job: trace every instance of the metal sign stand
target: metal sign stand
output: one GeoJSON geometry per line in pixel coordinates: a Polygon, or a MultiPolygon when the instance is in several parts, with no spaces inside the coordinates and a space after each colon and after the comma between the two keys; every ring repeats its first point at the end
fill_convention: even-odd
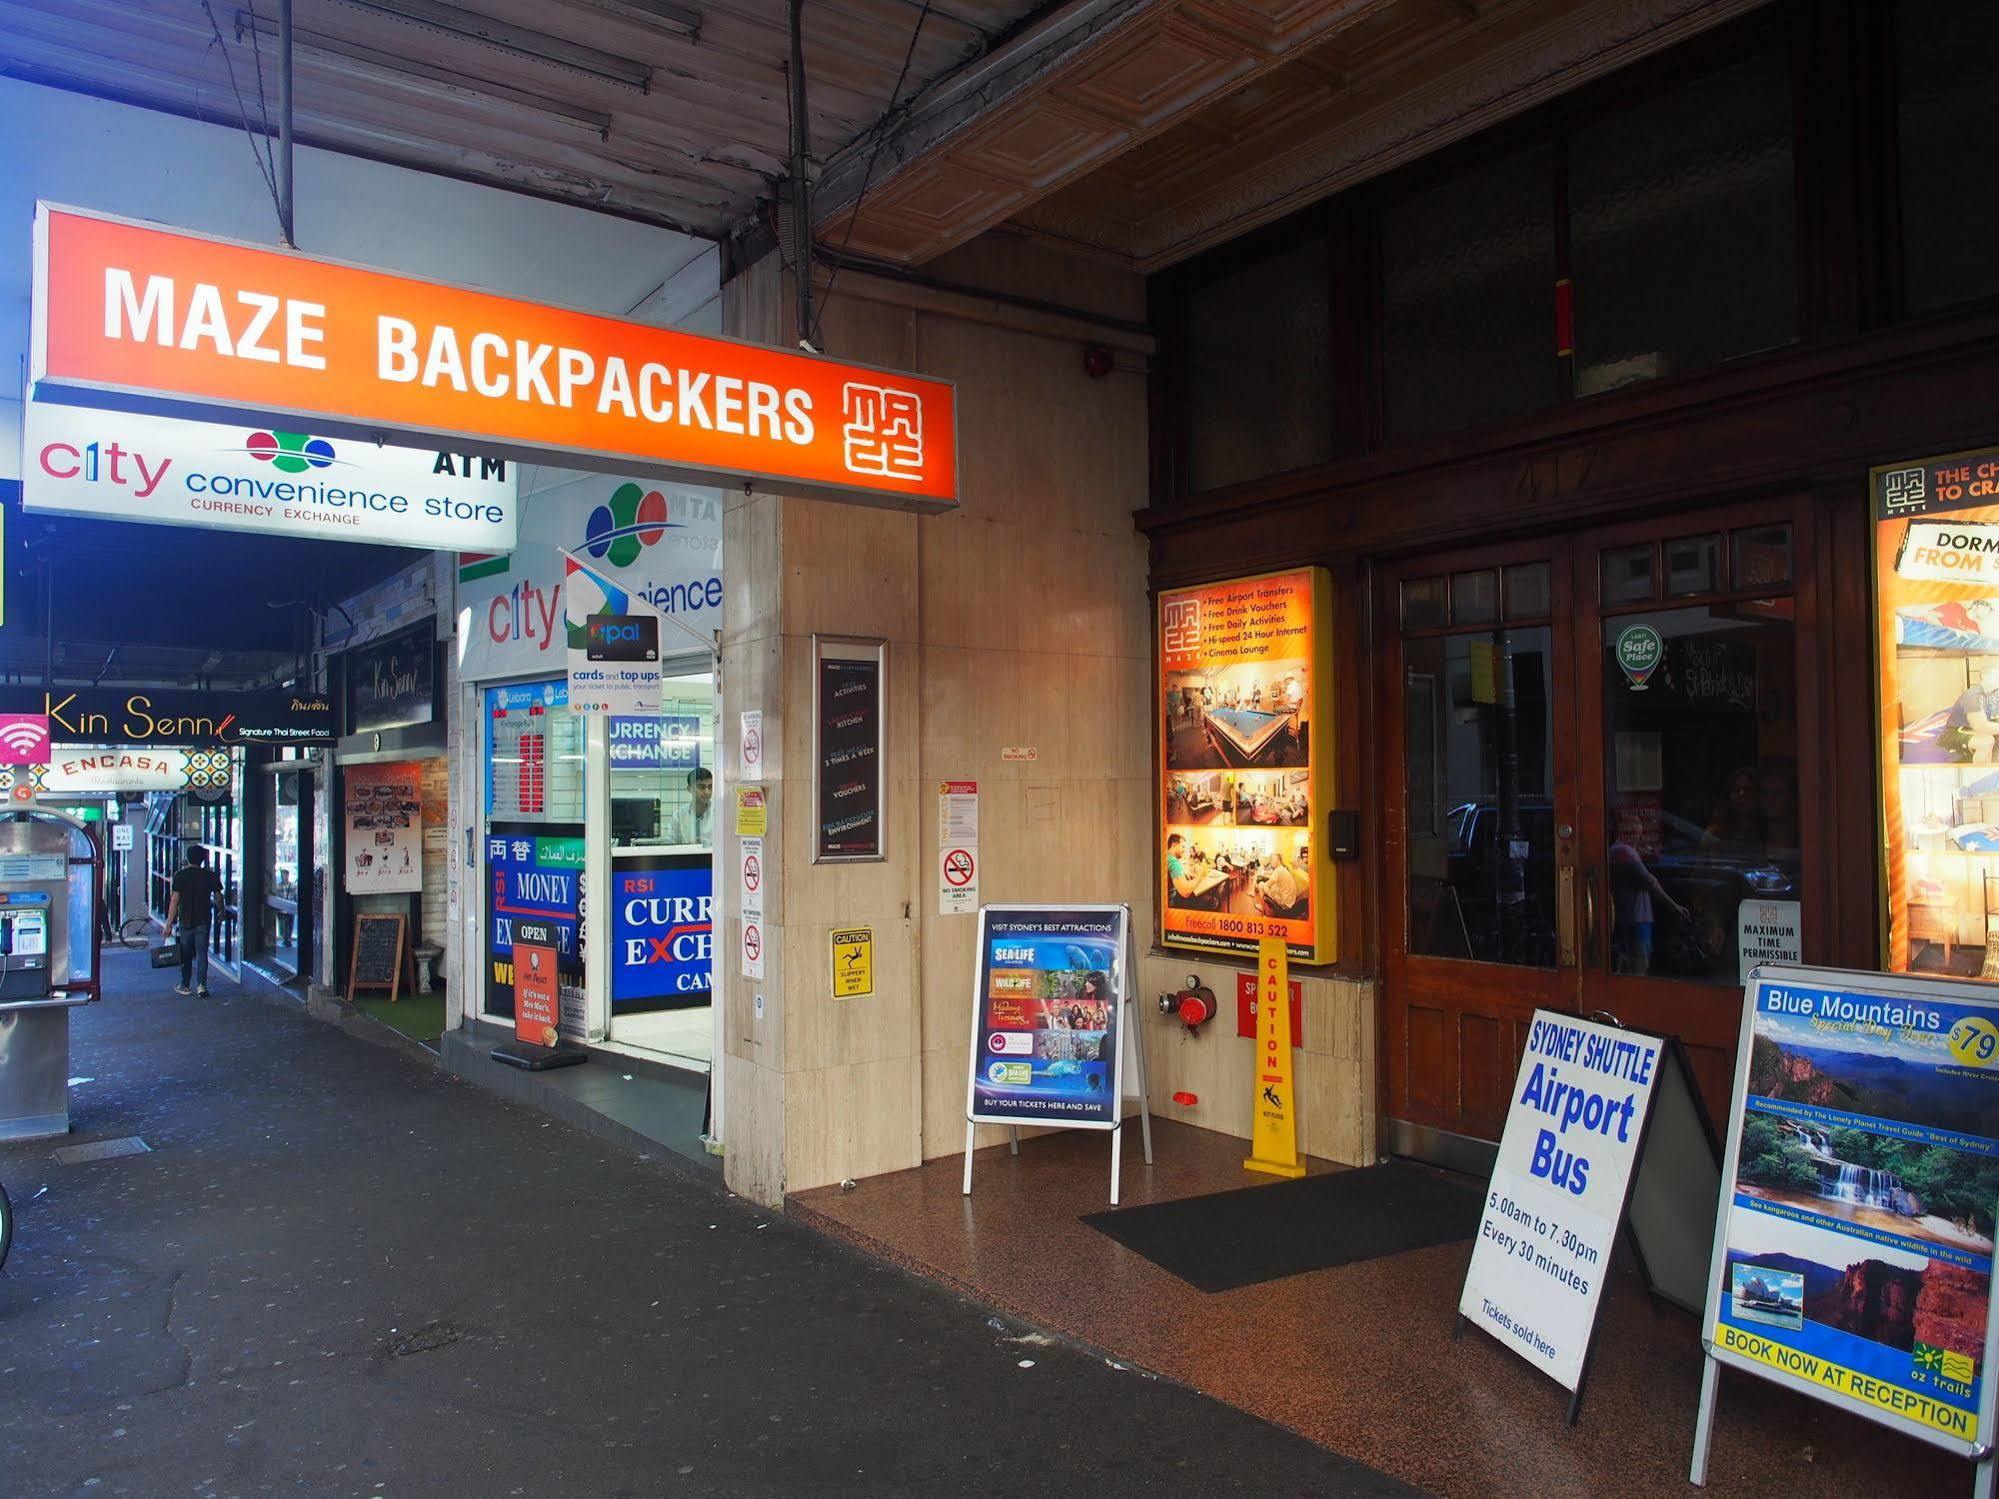
{"type": "Polygon", "coordinates": [[[1999,1381],[1993,1373],[1999,1358],[1999,1318],[1988,1317],[1984,1344],[1978,1366],[1982,1386],[1969,1441],[1914,1427],[1869,1404],[1833,1398],[1826,1386],[1798,1372],[1753,1362],[1747,1355],[1722,1347],[1721,1300],[1731,1293],[1721,1279],[1728,1262],[1733,1193],[1738,1177],[1743,1122],[1748,1108],[1748,1080],[1761,988],[1766,982],[1837,995],[1984,1010],[1989,1014],[1975,1022],[1990,1031],[1999,1027],[1999,1007],[1989,983],[1786,964],[1753,968],[1746,980],[1722,1173],[1723,1193],[1716,1221],[1708,1277],[1708,1300],[1701,1332],[1703,1370],[1689,1474],[1689,1484],[1705,1487],[1718,1398],[1719,1370],[1724,1364],[1968,1459],[1974,1466],[1974,1499],[1995,1499],[1995,1447],[1990,1438],[1999,1414],[1999,1381]]]}
{"type": "MultiPolygon", "coordinates": [[[[1128,1053],[1135,1059],[1138,1081],[1139,1114],[1145,1164],[1150,1167],[1154,1162],[1146,1062],[1142,1039],[1132,1031],[1138,1012],[1132,996],[1138,973],[1135,939],[1128,910],[1125,917],[1126,939],[1126,978],[1119,1004],[1118,1043],[1120,1059],[1128,1053]]],[[[1114,1208],[1120,1202],[1123,1115],[1121,1102],[1130,1095],[1120,1091],[1117,1119],[1107,1128],[1111,1138],[1110,1203],[1114,1208]]],[[[977,1121],[969,1117],[966,1126],[962,1194],[971,1195],[977,1121]]],[[[1009,1151],[1014,1157],[1019,1155],[1020,1124],[1009,1122],[1009,1151]]],[[[1063,1128],[1058,1123],[1049,1128],[1063,1128]]]]}

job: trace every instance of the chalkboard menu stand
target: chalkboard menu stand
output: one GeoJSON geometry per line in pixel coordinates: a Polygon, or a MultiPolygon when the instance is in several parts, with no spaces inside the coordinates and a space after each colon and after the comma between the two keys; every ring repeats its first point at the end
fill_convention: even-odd
{"type": "Polygon", "coordinates": [[[364,913],[356,915],[350,961],[347,1001],[351,1004],[357,990],[388,990],[392,1004],[398,1002],[405,978],[414,993],[413,955],[407,942],[407,917],[401,914],[381,913],[364,913]]]}

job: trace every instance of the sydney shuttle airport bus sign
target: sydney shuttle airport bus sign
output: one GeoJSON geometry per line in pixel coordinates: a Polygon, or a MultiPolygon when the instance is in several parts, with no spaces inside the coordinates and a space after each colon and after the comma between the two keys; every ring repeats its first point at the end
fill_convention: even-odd
{"type": "Polygon", "coordinates": [[[29,383],[31,400],[212,420],[285,420],[290,428],[332,438],[409,434],[428,444],[688,480],[773,481],[786,491],[929,512],[954,508],[958,493],[954,387],[947,382],[589,314],[42,203],[37,205],[29,383]]]}

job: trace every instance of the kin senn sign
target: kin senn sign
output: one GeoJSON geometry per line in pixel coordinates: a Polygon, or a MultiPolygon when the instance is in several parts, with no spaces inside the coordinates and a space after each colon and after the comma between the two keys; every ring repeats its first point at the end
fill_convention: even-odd
{"type": "Polygon", "coordinates": [[[475,445],[482,452],[706,482],[757,481],[785,491],[927,511],[952,509],[958,497],[954,386],[947,382],[574,311],[42,203],[36,210],[30,397],[41,402],[138,410],[209,421],[286,419],[295,429],[337,438],[404,433],[423,446],[475,445]]]}

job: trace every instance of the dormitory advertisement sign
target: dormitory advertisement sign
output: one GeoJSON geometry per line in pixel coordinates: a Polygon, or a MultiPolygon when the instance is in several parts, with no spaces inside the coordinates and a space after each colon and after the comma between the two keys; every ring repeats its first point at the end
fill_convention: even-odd
{"type": "Polygon", "coordinates": [[[1535,1011],[1460,1303],[1460,1313],[1573,1392],[1579,1387],[1616,1235],[1649,1112],[1664,1043],[1657,1038],[1546,1011],[1535,1011]]]}

